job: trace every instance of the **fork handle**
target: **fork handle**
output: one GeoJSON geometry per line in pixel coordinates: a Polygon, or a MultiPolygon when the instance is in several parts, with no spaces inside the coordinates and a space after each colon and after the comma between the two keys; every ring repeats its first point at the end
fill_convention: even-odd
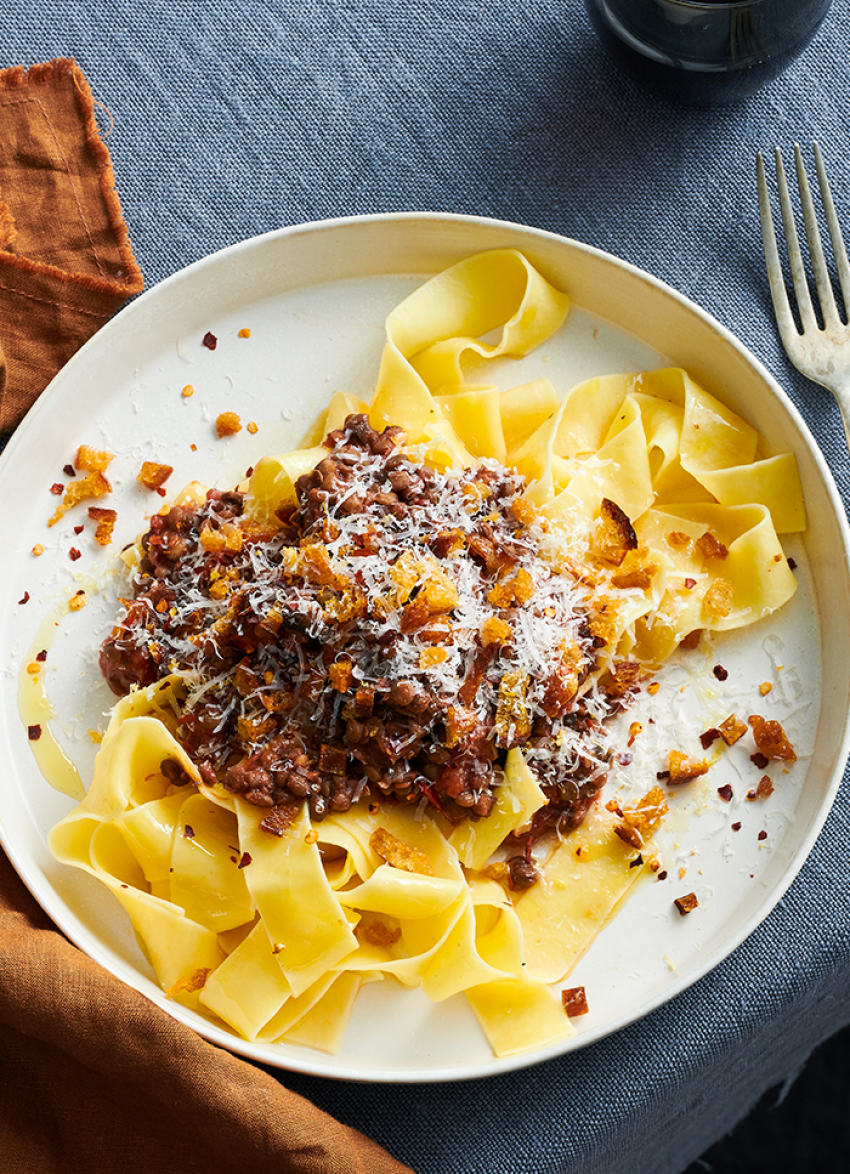
{"type": "Polygon", "coordinates": [[[825,385],[833,394],[838,404],[841,416],[848,447],[850,451],[850,374],[842,377],[835,376],[830,385],[825,385]]]}

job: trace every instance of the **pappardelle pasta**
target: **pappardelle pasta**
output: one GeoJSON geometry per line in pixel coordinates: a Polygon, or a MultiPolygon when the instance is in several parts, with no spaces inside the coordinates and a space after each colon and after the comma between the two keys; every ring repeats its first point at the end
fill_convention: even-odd
{"type": "Polygon", "coordinates": [[[597,377],[560,394],[546,379],[507,389],[469,380],[495,359],[523,357],[564,323],[570,301],[514,249],[471,256],[427,282],[392,312],[372,400],[338,391],[302,449],[260,459],[247,480],[227,493],[192,484],[158,514],[129,556],[133,596],[101,652],[101,669],[120,699],[114,707],[87,796],[50,834],[54,856],[99,878],[122,904],[167,995],[250,1041],[280,1041],[335,1052],[363,983],[393,980],[438,1002],[463,991],[497,1056],[533,1050],[572,1034],[571,1003],[557,988],[642,875],[668,807],[654,777],[628,806],[599,801],[616,745],[610,722],[681,644],[703,630],[724,631],[755,623],[781,607],[797,586],[777,535],[806,527],[794,455],[764,456],[757,431],[677,369],[597,377]]]}

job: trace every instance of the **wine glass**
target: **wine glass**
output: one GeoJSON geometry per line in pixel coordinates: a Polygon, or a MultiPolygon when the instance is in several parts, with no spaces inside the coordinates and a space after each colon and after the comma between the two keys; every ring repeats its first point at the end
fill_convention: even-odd
{"type": "Polygon", "coordinates": [[[624,0],[584,0],[590,21],[612,58],[632,76],[676,100],[702,106],[729,103],[748,97],[785,70],[810,43],[831,6],[830,0],[624,0]]]}

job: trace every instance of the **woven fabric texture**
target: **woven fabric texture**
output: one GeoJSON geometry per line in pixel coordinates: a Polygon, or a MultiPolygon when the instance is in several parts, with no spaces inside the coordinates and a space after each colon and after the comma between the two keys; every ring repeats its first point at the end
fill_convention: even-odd
{"type": "MultiPolygon", "coordinates": [[[[850,495],[850,465],[840,417],[830,395],[794,372],[777,339],[761,249],[754,178],[755,152],[818,139],[829,167],[839,216],[850,226],[850,25],[843,0],[835,3],[816,39],[790,70],[744,104],[708,110],[684,107],[639,87],[613,67],[589,27],[581,0],[489,0],[406,0],[315,0],[147,1],[143,9],[127,0],[22,0],[17,20],[0,35],[0,66],[74,56],[115,121],[109,144],[118,190],[140,268],[149,286],[215,249],[279,226],[350,214],[421,209],[479,214],[551,230],[612,252],[659,277],[709,311],[745,343],[787,390],[823,449],[845,503],[850,495]]],[[[850,974],[850,785],[847,780],[809,859],[781,902],[745,943],[704,979],[647,1018],[594,1046],[537,1067],[477,1082],[397,1087],[335,1082],[283,1072],[268,1075],[381,1144],[421,1174],[676,1174],[747,1112],[765,1090],[792,1078],[816,1044],[850,1020],[846,995],[850,974]]]]}

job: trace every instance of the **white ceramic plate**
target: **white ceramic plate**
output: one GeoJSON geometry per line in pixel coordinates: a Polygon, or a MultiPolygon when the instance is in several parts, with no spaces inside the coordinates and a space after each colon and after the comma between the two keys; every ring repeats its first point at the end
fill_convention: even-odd
{"type": "MultiPolygon", "coordinates": [[[[655,279],[598,250],[550,234],[493,221],[433,214],[403,214],[299,226],[247,241],[195,264],[142,296],[102,330],[63,369],[18,430],[0,461],[0,540],[4,554],[0,632],[3,665],[0,791],[0,839],[25,883],[63,931],[87,953],[177,1018],[224,1047],[265,1063],[335,1078],[410,1081],[468,1078],[520,1067],[600,1038],[659,1006],[715,966],[764,918],[797,873],[826,816],[847,754],[850,698],[848,533],[841,505],[821,455],[789,400],[752,356],[713,319],[655,279]],[[118,905],[92,878],[55,864],[46,848],[46,832],[73,804],[46,784],[35,763],[17,711],[17,676],[41,620],[57,600],[99,578],[107,589],[62,623],[48,657],[47,687],[58,716],[53,727],[86,779],[95,753],[87,731],[103,727],[112,698],[99,678],[95,653],[114,613],[117,578],[102,573],[109,561],[89,532],[73,534],[85,506],[48,531],[45,524],[58,500],[48,491],[82,442],[111,449],[117,545],[133,539],[160,502],[134,483],[143,458],[174,465],[173,489],[194,478],[222,487],[232,484],[264,453],[291,449],[337,388],[369,396],[383,343],[384,315],[425,277],[477,250],[520,247],[549,279],[572,294],[575,307],[562,332],[521,363],[505,363],[497,376],[504,387],[546,375],[562,390],[594,374],[678,364],[761,430],[770,452],[792,449],[798,457],[811,523],[807,536],[786,544],[798,566],[799,592],[783,612],[671,667],[656,698],[642,697],[637,715],[676,724],[676,745],[699,753],[698,733],[735,710],[780,718],[801,756],[789,773],[776,772],[776,793],[765,803],[746,803],[744,795],[759,777],[743,749],[732,753],[676,803],[661,849],[667,881],[644,878],[621,915],[606,928],[568,983],[586,985],[592,1010],[569,1042],[507,1060],[495,1060],[462,994],[438,1006],[387,981],[363,989],[340,1055],[331,1057],[293,1046],[249,1045],[163,997],[118,905]],[[222,410],[235,410],[259,430],[219,441],[212,423],[222,410]],[[699,910],[682,919],[672,899],[692,890],[700,897],[699,910]],[[715,789],[728,781],[736,797],[725,805],[715,789]],[[730,674],[722,687],[710,671],[720,661],[730,674]],[[208,329],[219,338],[215,352],[200,345],[208,329]],[[761,681],[774,683],[768,698],[757,697],[761,681]],[[41,559],[28,553],[37,541],[47,548],[41,559]]],[[[641,791],[654,781],[666,743],[663,734],[638,740],[633,774],[641,791]]]]}

